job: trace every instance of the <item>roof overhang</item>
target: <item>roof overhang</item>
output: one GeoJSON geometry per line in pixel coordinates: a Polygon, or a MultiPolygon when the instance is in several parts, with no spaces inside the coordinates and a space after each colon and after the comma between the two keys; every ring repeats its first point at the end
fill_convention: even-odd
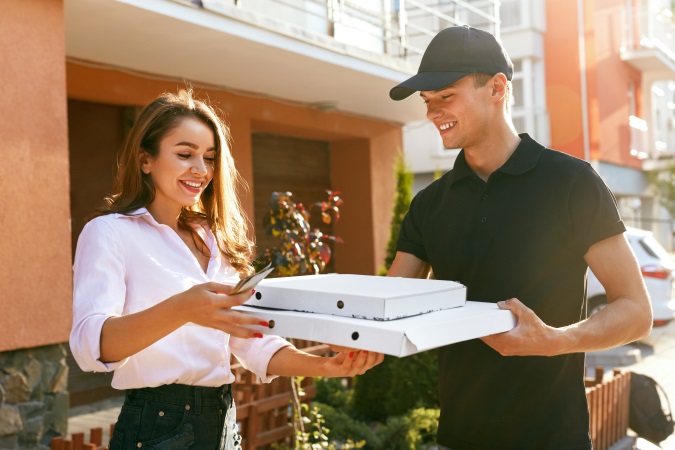
{"type": "MultiPolygon", "coordinates": [[[[234,7],[209,10],[170,0],[65,0],[66,52],[70,59],[177,80],[187,80],[193,83],[258,96],[263,96],[382,120],[405,123],[423,118],[424,110],[422,103],[410,99],[399,102],[391,101],[388,95],[390,88],[414,73],[416,69],[393,57],[366,52],[338,42],[329,37],[316,34],[234,7]]],[[[204,1],[205,5],[223,3],[204,1]]]]}

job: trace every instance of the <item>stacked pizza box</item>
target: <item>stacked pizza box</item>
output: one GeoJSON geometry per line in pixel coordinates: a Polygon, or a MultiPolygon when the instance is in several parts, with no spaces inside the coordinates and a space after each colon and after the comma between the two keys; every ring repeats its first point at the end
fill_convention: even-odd
{"type": "Polygon", "coordinates": [[[401,357],[454,343],[510,330],[515,326],[515,319],[509,311],[499,309],[496,304],[466,301],[466,287],[453,281],[339,274],[328,274],[268,279],[264,280],[255,288],[256,292],[246,304],[235,309],[253,314],[269,322],[269,327],[256,327],[260,332],[291,338],[303,339],[377,352],[401,357]]]}

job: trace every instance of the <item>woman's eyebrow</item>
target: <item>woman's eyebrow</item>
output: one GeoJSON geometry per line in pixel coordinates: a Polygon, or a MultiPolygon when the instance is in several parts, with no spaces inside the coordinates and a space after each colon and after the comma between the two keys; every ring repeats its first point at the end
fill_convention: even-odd
{"type": "Polygon", "coordinates": [[[182,141],[177,143],[176,142],[175,146],[187,146],[196,150],[199,147],[195,144],[190,142],[184,141],[182,141]]]}
{"type": "MultiPolygon", "coordinates": [[[[175,147],[182,146],[187,146],[193,149],[198,150],[199,146],[196,144],[186,141],[182,141],[180,142],[179,142],[174,145],[175,147]]],[[[207,152],[212,151],[216,151],[216,148],[217,147],[213,146],[206,149],[207,152]]]]}

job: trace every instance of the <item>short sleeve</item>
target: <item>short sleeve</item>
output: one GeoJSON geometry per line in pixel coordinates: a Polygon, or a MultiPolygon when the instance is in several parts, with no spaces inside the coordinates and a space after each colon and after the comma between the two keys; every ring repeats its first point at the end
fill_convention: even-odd
{"type": "Polygon", "coordinates": [[[101,219],[97,218],[87,223],[79,237],[74,261],[73,298],[73,326],[70,337],[70,346],[75,359],[82,370],[106,372],[112,371],[122,366],[128,359],[112,363],[104,363],[100,361],[100,346],[101,332],[104,322],[110,317],[122,315],[126,296],[125,271],[125,262],[120,242],[111,226],[101,219]]]}
{"type": "Polygon", "coordinates": [[[584,255],[593,244],[613,236],[623,233],[626,229],[618,211],[615,198],[607,186],[597,173],[590,165],[585,164],[572,188],[569,206],[574,239],[580,254],[584,255]]]}
{"type": "Polygon", "coordinates": [[[423,190],[414,197],[409,209],[402,222],[397,245],[397,251],[411,254],[428,263],[428,257],[424,245],[422,229],[423,218],[422,213],[423,207],[422,205],[423,201],[422,196],[425,191],[423,190]]]}
{"type": "Polygon", "coordinates": [[[230,339],[230,348],[232,352],[244,368],[256,374],[263,383],[268,383],[278,377],[267,374],[267,369],[269,362],[275,353],[281,349],[292,345],[291,343],[280,337],[272,335],[266,335],[261,338],[255,338],[247,339],[232,337],[230,339]]]}

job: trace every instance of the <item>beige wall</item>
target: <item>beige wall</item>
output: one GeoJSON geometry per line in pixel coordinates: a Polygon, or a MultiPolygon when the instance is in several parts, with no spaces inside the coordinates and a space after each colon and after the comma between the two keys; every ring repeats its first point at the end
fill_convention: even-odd
{"type": "MultiPolygon", "coordinates": [[[[272,100],[245,96],[217,90],[195,89],[198,97],[205,97],[226,112],[234,140],[233,152],[238,168],[253,191],[255,187],[253,181],[251,132],[272,133],[296,138],[327,141],[331,150],[331,188],[343,192],[344,202],[342,218],[334,230],[345,242],[336,248],[336,272],[345,273],[374,274],[383,263],[394,194],[393,161],[402,144],[402,133],[399,125],[278,102],[272,100]]],[[[68,96],[72,99],[108,104],[129,105],[144,105],[163,91],[174,91],[185,86],[184,83],[160,81],[115,71],[88,67],[67,63],[68,96]]],[[[253,194],[242,193],[242,203],[251,218],[253,214],[253,194]]]]}
{"type": "Polygon", "coordinates": [[[64,22],[62,1],[55,0],[0,1],[0,78],[2,85],[0,108],[0,182],[2,190],[0,197],[0,294],[2,309],[0,316],[0,351],[51,344],[67,340],[71,324],[71,259],[66,101],[64,22]]]}

